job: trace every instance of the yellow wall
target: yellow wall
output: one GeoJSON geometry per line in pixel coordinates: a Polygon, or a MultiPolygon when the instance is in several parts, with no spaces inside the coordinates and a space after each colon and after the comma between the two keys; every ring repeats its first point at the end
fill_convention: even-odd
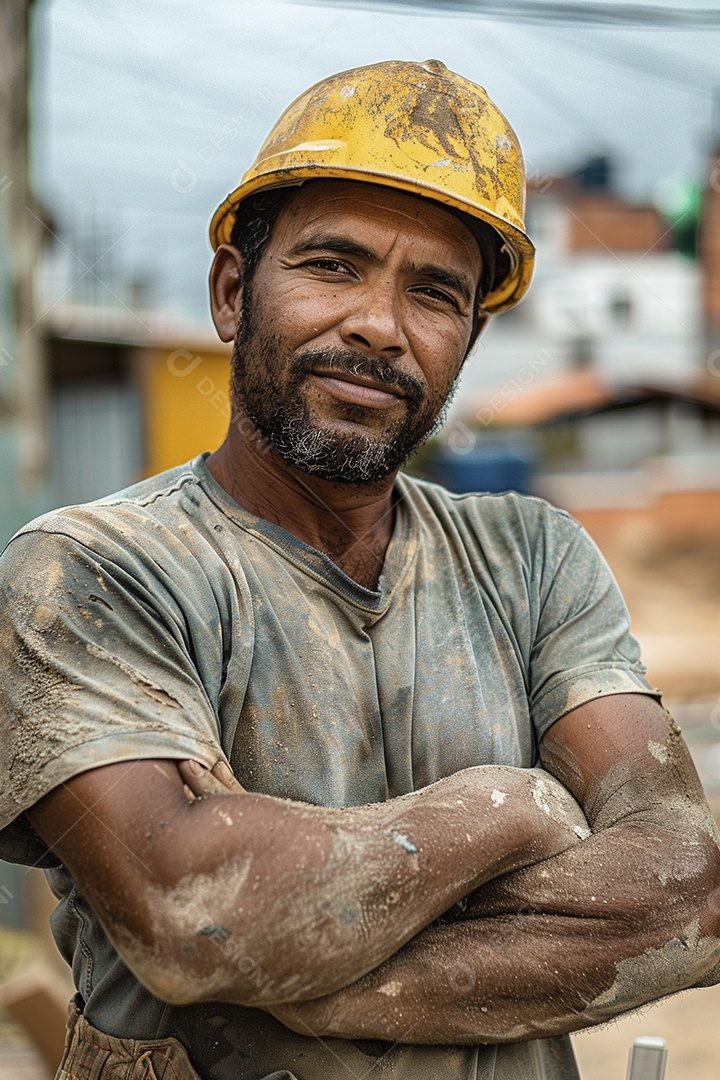
{"type": "Polygon", "coordinates": [[[205,450],[215,450],[225,438],[230,415],[229,387],[230,365],[230,349],[195,349],[180,347],[144,351],[140,359],[143,390],[146,457],[145,468],[146,475],[152,475],[182,463],[205,450]]]}

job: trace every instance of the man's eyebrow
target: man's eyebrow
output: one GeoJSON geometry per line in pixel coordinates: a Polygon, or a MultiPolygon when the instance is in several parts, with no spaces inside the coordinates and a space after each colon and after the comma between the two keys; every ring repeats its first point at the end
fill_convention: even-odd
{"type": "Polygon", "coordinates": [[[349,254],[371,259],[375,258],[372,252],[359,243],[348,238],[329,233],[327,234],[315,234],[300,242],[291,249],[291,255],[303,255],[317,250],[330,251],[340,254],[349,254]]]}
{"type": "MultiPolygon", "coordinates": [[[[327,251],[339,254],[348,254],[375,261],[378,256],[358,242],[343,236],[329,234],[315,234],[300,242],[292,248],[291,255],[303,255],[315,251],[327,251]]],[[[405,272],[445,286],[457,292],[465,302],[470,303],[474,298],[474,288],[467,278],[445,267],[432,263],[416,264],[408,261],[402,268],[405,272]]]]}

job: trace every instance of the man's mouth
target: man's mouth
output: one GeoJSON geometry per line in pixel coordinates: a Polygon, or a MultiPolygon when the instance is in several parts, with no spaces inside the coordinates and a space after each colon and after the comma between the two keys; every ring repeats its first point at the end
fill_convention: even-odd
{"type": "Polygon", "coordinates": [[[369,377],[336,370],[329,372],[313,370],[309,374],[316,379],[334,396],[349,403],[363,405],[374,408],[385,408],[408,396],[401,388],[369,377]]]}

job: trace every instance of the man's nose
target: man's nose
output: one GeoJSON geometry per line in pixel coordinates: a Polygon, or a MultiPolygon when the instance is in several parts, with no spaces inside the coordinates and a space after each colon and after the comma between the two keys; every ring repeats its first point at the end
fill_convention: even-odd
{"type": "Polygon", "coordinates": [[[401,301],[395,284],[387,280],[365,283],[364,287],[353,290],[353,309],[341,323],[340,332],[344,342],[379,356],[398,357],[406,352],[408,343],[402,323],[401,301]]]}

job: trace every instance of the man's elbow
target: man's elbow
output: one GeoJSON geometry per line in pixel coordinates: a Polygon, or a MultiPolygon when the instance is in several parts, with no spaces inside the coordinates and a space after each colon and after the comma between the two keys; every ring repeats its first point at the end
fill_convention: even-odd
{"type": "Polygon", "coordinates": [[[720,982],[720,836],[717,843],[713,840],[708,846],[709,853],[696,900],[697,911],[692,925],[697,925],[706,947],[707,960],[696,973],[691,986],[708,986],[720,982]]]}
{"type": "Polygon", "coordinates": [[[337,988],[336,972],[332,964],[318,964],[319,951],[293,953],[280,933],[273,934],[257,920],[249,920],[253,930],[246,934],[228,928],[225,921],[200,919],[190,934],[184,920],[175,918],[173,912],[166,910],[141,932],[131,935],[126,928],[111,935],[117,951],[138,980],[153,996],[170,1005],[183,1006],[208,1001],[222,1001],[249,1007],[263,1007],[287,1002],[311,1000],[337,988]]]}
{"type": "Polygon", "coordinates": [[[195,942],[187,940],[187,936],[167,922],[157,933],[128,942],[126,935],[115,936],[115,945],[124,962],[147,991],[161,1001],[172,1006],[184,1006],[207,1001],[224,1001],[247,1006],[273,1005],[278,999],[278,977],[251,949],[238,942],[221,926],[209,924],[198,929],[195,942]]]}
{"type": "Polygon", "coordinates": [[[703,903],[703,913],[707,921],[709,931],[720,941],[720,852],[718,852],[715,864],[707,875],[706,888],[703,903]]]}
{"type": "Polygon", "coordinates": [[[650,918],[656,921],[654,947],[647,948],[646,955],[653,959],[661,984],[665,980],[670,984],[664,993],[699,985],[709,972],[720,967],[720,848],[714,834],[710,829],[699,834],[690,832],[670,859],[660,865],[657,871],[662,888],[662,898],[654,913],[649,911],[650,918]]]}
{"type": "Polygon", "coordinates": [[[188,942],[183,943],[173,919],[165,911],[156,911],[153,920],[133,920],[132,924],[123,920],[105,922],[106,931],[119,956],[141,985],[152,995],[164,1003],[176,1006],[194,1004],[204,999],[208,990],[212,991],[220,981],[221,965],[210,971],[207,963],[198,963],[197,949],[188,942]]]}
{"type": "Polygon", "coordinates": [[[687,989],[720,982],[720,852],[716,849],[706,860],[694,856],[694,869],[682,875],[667,876],[668,861],[664,860],[656,871],[662,887],[652,898],[648,897],[624,924],[622,945],[615,958],[609,983],[584,1008],[585,1021],[595,1024],[602,1023],[649,1003],[687,989]]]}
{"type": "Polygon", "coordinates": [[[143,959],[135,958],[132,963],[126,957],[125,961],[137,979],[147,991],[162,1002],[172,1006],[182,1006],[196,1004],[204,999],[201,990],[201,985],[192,970],[183,970],[175,966],[169,967],[150,955],[143,959]]]}
{"type": "Polygon", "coordinates": [[[666,889],[669,906],[677,909],[676,917],[686,924],[688,920],[697,924],[704,935],[720,940],[720,837],[712,821],[707,830],[693,833],[690,829],[671,865],[659,871],[660,879],[666,889]]]}

